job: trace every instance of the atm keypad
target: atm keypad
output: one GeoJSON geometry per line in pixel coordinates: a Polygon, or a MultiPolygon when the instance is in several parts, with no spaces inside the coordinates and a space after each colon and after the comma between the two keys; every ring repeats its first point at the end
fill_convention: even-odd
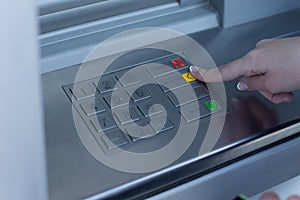
{"type": "Polygon", "coordinates": [[[85,113],[85,114],[89,116],[98,113],[107,111],[106,110],[106,106],[105,108],[104,103],[102,99],[95,97],[97,98],[91,98],[85,99],[81,101],[80,100],[80,105],[83,110],[85,113]]]}
{"type": "Polygon", "coordinates": [[[167,133],[176,134],[179,122],[175,120],[183,118],[183,122],[187,124],[208,116],[227,108],[219,99],[211,99],[206,85],[196,80],[189,72],[190,63],[185,57],[183,53],[179,53],[148,62],[160,63],[163,65],[148,65],[140,70],[138,77],[131,73],[125,73],[132,68],[124,69],[95,78],[63,87],[68,96],[73,100],[73,103],[92,133],[99,142],[98,143],[107,155],[117,151],[120,148],[127,148],[134,144],[137,145],[143,141],[146,142],[147,138],[158,137],[167,133]],[[152,79],[154,86],[145,85],[141,84],[144,77],[152,79]],[[199,110],[195,109],[195,103],[199,105],[199,110]],[[168,116],[168,110],[172,110],[172,114],[168,116]],[[164,99],[162,104],[159,99],[164,99]],[[191,95],[190,91],[195,91],[191,95]]]}
{"type": "Polygon", "coordinates": [[[154,136],[156,134],[154,130],[149,126],[133,126],[126,129],[126,131],[127,133],[134,142],[139,140],[154,136]]]}
{"type": "Polygon", "coordinates": [[[140,87],[136,89],[134,88],[136,87],[130,87],[126,88],[128,92],[128,93],[132,93],[131,98],[134,102],[138,102],[138,101],[146,99],[151,97],[151,95],[147,88],[145,86],[141,86],[143,87],[140,87]]]}
{"type": "Polygon", "coordinates": [[[117,131],[113,131],[109,132],[101,137],[104,142],[106,146],[109,150],[116,149],[114,148],[120,147],[129,143],[129,142],[124,135],[121,130],[115,130],[117,131]]]}
{"type": "Polygon", "coordinates": [[[97,132],[101,132],[114,128],[118,127],[117,126],[114,120],[110,115],[106,115],[102,116],[103,115],[98,115],[92,119],[91,122],[93,126],[97,132]]]}
{"type": "Polygon", "coordinates": [[[177,69],[187,66],[187,65],[183,59],[179,57],[170,61],[175,68],[177,69]]]}
{"type": "Polygon", "coordinates": [[[152,123],[151,124],[156,133],[156,134],[160,133],[164,131],[166,131],[175,127],[168,117],[165,117],[166,119],[165,123],[163,120],[165,118],[161,117],[157,117],[152,119],[152,123]]]}
{"type": "Polygon", "coordinates": [[[184,80],[178,72],[172,72],[172,73],[158,78],[156,79],[157,81],[160,85],[163,91],[166,92],[170,91],[174,89],[182,87],[189,84],[189,83],[184,80]]]}
{"type": "Polygon", "coordinates": [[[204,98],[199,100],[199,110],[195,109],[195,106],[192,104],[186,104],[182,106],[181,107],[181,113],[184,118],[188,123],[196,120],[210,115],[211,114],[222,110],[222,108],[216,100],[212,100],[208,97],[206,97],[204,98]],[[208,105],[210,102],[214,102],[217,103],[218,107],[213,110],[210,109],[208,105]]]}
{"type": "Polygon", "coordinates": [[[116,84],[116,83],[112,77],[108,75],[105,75],[103,76],[99,79],[98,83],[94,82],[95,85],[98,89],[100,93],[104,93],[112,91],[116,89],[117,89],[116,84]]]}
{"type": "Polygon", "coordinates": [[[113,92],[115,93],[110,93],[104,96],[104,99],[111,109],[113,109],[121,106],[126,105],[130,102],[128,102],[129,97],[127,93],[124,91],[119,90],[117,91],[113,92]]]}
{"type": "Polygon", "coordinates": [[[172,92],[167,93],[168,97],[174,105],[176,107],[178,107],[190,102],[195,101],[204,97],[209,96],[209,94],[205,88],[206,87],[200,86],[202,85],[197,85],[197,86],[193,88],[195,93],[196,94],[191,94],[189,89],[188,87],[190,86],[186,86],[176,89],[172,92]],[[177,97],[175,95],[176,93],[177,97]]]}
{"type": "Polygon", "coordinates": [[[143,78],[139,76],[135,76],[135,74],[131,73],[126,73],[126,69],[125,71],[121,71],[116,73],[115,75],[116,77],[120,82],[123,87],[129,86],[140,82],[140,79],[143,78]]]}
{"type": "Polygon", "coordinates": [[[147,69],[150,73],[153,78],[155,78],[166,75],[170,73],[174,72],[172,68],[168,67],[162,67],[159,65],[155,65],[153,66],[148,66],[147,69]]]}
{"type": "Polygon", "coordinates": [[[142,102],[142,103],[138,105],[138,107],[144,116],[147,117],[155,115],[163,112],[162,108],[157,104],[154,104],[150,101],[146,102],[142,102]]]}
{"type": "Polygon", "coordinates": [[[181,75],[184,80],[189,83],[197,80],[196,79],[190,72],[186,72],[188,73],[185,73],[181,75]]]}
{"type": "Polygon", "coordinates": [[[68,87],[69,92],[77,99],[75,100],[80,100],[89,97],[93,97],[97,91],[95,86],[94,86],[92,82],[87,82],[83,81],[85,82],[79,82],[75,84],[71,87],[68,87]]]}
{"type": "Polygon", "coordinates": [[[132,107],[128,108],[130,109],[125,108],[121,109],[116,109],[112,111],[113,113],[117,118],[121,124],[127,124],[127,123],[136,121],[140,119],[139,115],[138,115],[136,110],[132,107]]]}

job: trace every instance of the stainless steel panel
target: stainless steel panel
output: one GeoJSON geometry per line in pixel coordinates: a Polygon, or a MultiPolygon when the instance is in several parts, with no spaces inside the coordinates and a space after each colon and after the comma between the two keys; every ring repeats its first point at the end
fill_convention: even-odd
{"type": "MultiPolygon", "coordinates": [[[[235,89],[238,79],[225,83],[229,105],[232,109],[228,115],[224,129],[220,138],[214,149],[217,153],[205,157],[197,158],[199,142],[203,140],[203,134],[207,128],[207,120],[203,122],[194,143],[183,156],[172,165],[163,170],[147,174],[133,174],[115,171],[100,163],[90,155],[81,142],[77,135],[72,118],[71,103],[62,89],[63,85],[71,84],[74,80],[78,67],[76,66],[45,74],[42,76],[43,80],[46,132],[49,183],[50,199],[77,199],[89,197],[98,198],[131,198],[138,197],[143,198],[174,186],[173,183],[185,182],[195,177],[202,176],[212,171],[248,155],[250,153],[257,152],[283,139],[288,139],[294,136],[296,132],[278,132],[274,130],[290,127],[295,130],[292,126],[300,115],[299,107],[300,97],[299,91],[295,93],[295,98],[293,102],[279,105],[274,105],[255,92],[242,92],[235,89]]],[[[299,20],[300,12],[291,12],[282,15],[227,29],[214,29],[190,35],[204,46],[219,66],[243,55],[255,45],[259,39],[285,36],[300,30],[299,20]]],[[[138,63],[155,58],[159,55],[145,49],[146,53],[128,54],[127,59],[122,60],[113,67],[118,68],[129,66],[138,59],[138,63]]],[[[147,142],[154,143],[156,148],[160,148],[166,144],[172,136],[167,131],[156,135],[162,139],[156,141],[154,136],[137,142],[142,142],[142,147],[147,147],[147,142]]],[[[168,116],[173,124],[178,123],[173,116],[177,110],[173,110],[168,116]]],[[[162,97],[162,101],[170,101],[167,97],[162,97]]],[[[138,150],[137,146],[132,150],[138,150]]]]}

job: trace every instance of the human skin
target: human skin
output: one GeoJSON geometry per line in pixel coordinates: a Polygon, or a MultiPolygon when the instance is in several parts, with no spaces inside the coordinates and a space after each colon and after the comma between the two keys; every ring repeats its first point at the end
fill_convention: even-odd
{"type": "MultiPolygon", "coordinates": [[[[263,194],[260,198],[259,200],[280,200],[279,196],[275,193],[271,192],[266,192],[268,193],[263,194]]],[[[286,200],[300,200],[300,197],[296,195],[295,195],[288,197],[288,199],[286,200]]]]}
{"type": "MultiPolygon", "coordinates": [[[[205,82],[212,82],[229,81],[241,77],[237,87],[239,90],[246,91],[256,90],[273,103],[279,103],[291,101],[293,97],[293,91],[300,89],[300,37],[292,37],[294,38],[274,39],[263,40],[257,43],[255,48],[249,52],[243,57],[222,66],[216,69],[209,70],[191,65],[190,70],[193,76],[199,80],[205,82]]],[[[267,192],[261,196],[260,200],[280,200],[277,194],[272,192],[267,192]]],[[[287,198],[287,200],[300,200],[300,196],[294,195],[287,198]]]]}
{"type": "Polygon", "coordinates": [[[241,77],[237,87],[239,90],[248,91],[255,90],[274,103],[280,103],[293,100],[293,91],[300,89],[300,37],[292,37],[294,38],[272,39],[263,40],[257,43],[255,48],[247,53],[244,57],[233,61],[218,68],[209,70],[195,66],[191,66],[190,70],[193,76],[195,76],[198,80],[206,82],[212,82],[229,81],[241,77]]]}

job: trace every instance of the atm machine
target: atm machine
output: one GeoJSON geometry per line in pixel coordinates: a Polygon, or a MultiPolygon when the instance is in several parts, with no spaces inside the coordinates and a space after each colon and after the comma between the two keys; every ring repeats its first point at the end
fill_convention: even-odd
{"type": "Polygon", "coordinates": [[[188,74],[189,66],[217,67],[243,56],[262,39],[291,37],[300,35],[300,2],[295,0],[126,0],[52,1],[38,1],[39,14],[38,19],[40,27],[39,42],[45,136],[47,179],[49,199],[234,199],[240,192],[250,197],[300,175],[300,139],[299,135],[300,123],[300,94],[297,90],[292,102],[276,105],[270,102],[256,92],[241,92],[236,89],[237,80],[221,83],[208,84],[194,80],[188,74]]]}

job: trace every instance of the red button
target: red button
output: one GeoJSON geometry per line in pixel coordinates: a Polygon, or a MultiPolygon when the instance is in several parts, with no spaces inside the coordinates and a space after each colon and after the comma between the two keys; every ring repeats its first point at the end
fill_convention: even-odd
{"type": "Polygon", "coordinates": [[[179,68],[181,68],[187,65],[185,63],[181,58],[178,58],[171,61],[171,62],[174,67],[178,69],[179,68]]]}

